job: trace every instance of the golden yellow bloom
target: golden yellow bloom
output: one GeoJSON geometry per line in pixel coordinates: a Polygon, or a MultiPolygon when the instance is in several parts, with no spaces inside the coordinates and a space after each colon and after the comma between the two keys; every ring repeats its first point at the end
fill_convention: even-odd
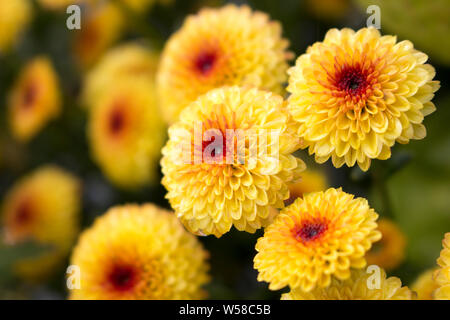
{"type": "Polygon", "coordinates": [[[157,54],[137,44],[131,44],[122,45],[109,51],[86,76],[82,99],[85,106],[90,108],[95,105],[99,97],[106,91],[110,91],[109,87],[119,79],[123,79],[129,77],[146,79],[154,84],[156,70],[158,62],[158,58],[157,54]]]}
{"type": "Polygon", "coordinates": [[[302,173],[301,179],[298,182],[292,183],[288,185],[290,193],[290,197],[285,201],[285,205],[289,205],[293,203],[298,197],[303,197],[304,194],[313,192],[322,191],[326,190],[328,184],[327,179],[324,173],[320,171],[316,170],[309,170],[309,169],[302,173]]]}
{"type": "Polygon", "coordinates": [[[433,276],[434,271],[435,273],[435,269],[431,269],[422,273],[416,280],[411,287],[412,290],[417,293],[417,296],[419,300],[433,300],[433,296],[432,295],[434,290],[438,289],[438,284],[434,281],[433,276]]]}
{"type": "Polygon", "coordinates": [[[35,135],[51,120],[57,117],[61,110],[61,101],[59,83],[58,78],[49,59],[45,57],[37,57],[28,63],[21,72],[13,88],[9,98],[9,120],[12,133],[17,140],[24,141],[28,141],[35,135]]]}
{"type": "Polygon", "coordinates": [[[111,208],[104,216],[97,219],[93,226],[82,234],[71,258],[71,264],[79,267],[81,275],[80,288],[71,290],[70,299],[125,299],[129,300],[154,299],[199,299],[204,297],[205,293],[201,288],[208,280],[208,265],[206,261],[208,254],[194,236],[185,231],[174,215],[151,204],[141,206],[129,205],[111,208]]]}
{"type": "Polygon", "coordinates": [[[8,50],[17,40],[21,33],[29,22],[31,18],[32,12],[32,8],[30,4],[29,0],[17,0],[13,1],[0,1],[0,53],[8,50]]]}
{"type": "Polygon", "coordinates": [[[298,178],[300,172],[304,170],[305,164],[291,154],[298,147],[294,125],[286,110],[282,97],[256,88],[242,88],[234,86],[215,89],[200,97],[183,111],[178,122],[169,128],[169,141],[163,149],[162,170],[164,175],[162,183],[168,191],[166,196],[180,219],[191,232],[202,234],[213,234],[218,237],[229,231],[233,224],[240,231],[254,232],[271,221],[269,206],[280,208],[284,206],[283,201],[289,197],[288,183],[298,178]],[[207,137],[212,132],[221,136],[207,137]]]}
{"type": "Polygon", "coordinates": [[[346,193],[339,189],[330,188],[324,192],[318,192],[306,194],[303,199],[299,198],[291,205],[283,209],[280,213],[266,229],[263,237],[258,240],[256,246],[257,254],[254,259],[255,269],[259,270],[258,281],[270,282],[269,289],[278,290],[288,285],[292,288],[300,287],[304,291],[310,291],[316,287],[322,288],[329,285],[333,276],[343,281],[350,277],[350,268],[362,268],[366,266],[365,253],[371,248],[372,243],[380,239],[381,234],[376,228],[378,215],[369,206],[367,200],[346,193]]]}
{"type": "Polygon", "coordinates": [[[7,194],[3,202],[2,215],[5,234],[5,241],[13,245],[27,240],[31,240],[43,245],[51,245],[50,251],[39,256],[19,261],[15,269],[20,276],[32,280],[38,280],[47,276],[62,262],[75,240],[79,226],[79,213],[81,205],[81,189],[80,180],[63,170],[53,166],[46,166],[37,170],[30,175],[17,182],[7,194]]]}
{"type": "Polygon", "coordinates": [[[88,6],[83,15],[81,29],[76,31],[73,45],[76,58],[82,67],[87,68],[93,65],[100,57],[121,35],[124,25],[124,17],[118,6],[111,2],[100,2],[98,5],[88,6]]]}
{"type": "Polygon", "coordinates": [[[372,273],[364,270],[352,270],[351,277],[346,280],[333,279],[328,287],[324,288],[317,288],[307,293],[300,288],[293,289],[288,293],[282,295],[282,300],[415,300],[415,293],[406,286],[403,287],[400,279],[396,277],[391,277],[387,278],[385,271],[381,269],[379,288],[373,283],[371,277],[377,276],[372,273]]]}
{"type": "Polygon", "coordinates": [[[436,300],[450,300],[450,233],[446,233],[443,242],[443,248],[441,251],[440,256],[437,261],[440,268],[436,272],[435,270],[434,279],[439,287],[439,288],[434,291],[433,296],[436,300]]]}
{"type": "Polygon", "coordinates": [[[378,223],[378,228],[382,235],[382,237],[380,241],[374,244],[373,248],[366,254],[367,263],[370,265],[374,264],[389,271],[399,266],[403,261],[405,257],[406,241],[406,237],[396,224],[388,219],[381,219],[378,223]]]}
{"type": "Polygon", "coordinates": [[[431,81],[435,75],[434,67],[426,63],[427,55],[414,49],[412,43],[408,41],[396,42],[396,36],[381,36],[375,28],[364,28],[356,32],[350,29],[332,29],[327,33],[323,42],[318,42],[308,48],[307,53],[302,55],[297,59],[296,66],[289,70],[289,109],[295,120],[299,122],[299,136],[304,139],[304,148],[309,148],[309,154],[315,154],[316,162],[323,163],[331,157],[335,167],[341,167],[344,163],[348,166],[354,166],[356,161],[362,170],[369,170],[371,159],[388,159],[391,155],[391,148],[395,142],[408,143],[410,139],[423,139],[427,132],[422,122],[425,116],[433,112],[435,107],[431,100],[439,87],[439,81],[431,81]]]}
{"type": "Polygon", "coordinates": [[[157,176],[157,168],[165,136],[164,124],[158,113],[154,85],[140,78],[133,79],[129,77],[122,80],[118,79],[115,84],[109,86],[109,90],[99,98],[96,106],[92,109],[89,117],[88,130],[92,154],[104,173],[112,182],[121,187],[128,188],[135,188],[154,181],[157,176]]]}
{"type": "Polygon", "coordinates": [[[197,15],[188,17],[180,30],[171,37],[164,49],[157,77],[158,81],[158,92],[162,102],[161,107],[165,118],[169,123],[173,123],[177,120],[181,110],[200,95],[212,89],[226,85],[255,86],[279,93],[283,92],[282,85],[286,80],[287,60],[290,55],[286,50],[289,41],[281,38],[281,26],[278,22],[270,21],[268,16],[261,12],[252,12],[250,8],[245,6],[228,5],[218,9],[202,9],[197,15]]]}

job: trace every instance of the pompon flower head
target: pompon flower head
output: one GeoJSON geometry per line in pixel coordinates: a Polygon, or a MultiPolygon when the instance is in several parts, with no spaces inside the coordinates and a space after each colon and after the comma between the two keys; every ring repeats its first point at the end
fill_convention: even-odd
{"type": "Polygon", "coordinates": [[[110,1],[105,2],[100,2],[96,4],[87,6],[82,21],[81,29],[76,31],[73,44],[73,49],[76,59],[81,67],[86,69],[92,66],[100,57],[121,35],[124,27],[124,17],[118,6],[110,1]]]}
{"type": "Polygon", "coordinates": [[[434,291],[433,295],[434,299],[439,300],[450,300],[450,233],[446,233],[442,243],[443,243],[443,248],[441,251],[440,256],[437,260],[437,264],[441,267],[436,271],[435,270],[434,279],[439,287],[434,291]]]}
{"type": "Polygon", "coordinates": [[[270,282],[269,289],[278,290],[288,285],[292,288],[298,287],[304,291],[310,291],[316,287],[322,288],[329,285],[333,277],[343,280],[350,278],[350,268],[362,268],[366,266],[365,254],[371,247],[372,243],[380,239],[381,233],[376,230],[377,226],[376,220],[378,216],[364,198],[357,198],[339,189],[330,188],[324,192],[318,192],[306,194],[303,199],[299,198],[292,204],[284,209],[265,230],[264,236],[258,239],[256,246],[257,254],[254,259],[254,266],[259,272],[258,281],[270,282]]]}
{"type": "Polygon", "coordinates": [[[104,55],[95,67],[88,73],[86,77],[82,95],[83,105],[89,108],[93,107],[100,96],[113,84],[118,80],[130,77],[137,78],[142,78],[154,84],[156,70],[159,59],[157,54],[138,44],[130,43],[112,49],[104,55]]]}
{"type": "Polygon", "coordinates": [[[218,9],[203,9],[196,15],[188,17],[179,31],[170,38],[162,53],[161,62],[157,77],[158,81],[158,91],[161,101],[162,112],[169,123],[174,123],[178,118],[180,111],[200,95],[212,89],[226,85],[254,86],[278,93],[283,93],[282,85],[287,79],[286,71],[288,67],[287,60],[291,56],[286,50],[289,42],[281,37],[281,25],[277,22],[271,21],[265,13],[253,11],[247,6],[228,5],[218,9]]]}
{"type": "Polygon", "coordinates": [[[387,278],[385,271],[380,269],[380,278],[379,289],[377,286],[371,287],[371,277],[375,276],[374,274],[363,270],[352,270],[350,278],[343,280],[333,279],[328,287],[324,288],[317,288],[307,293],[300,288],[293,289],[288,293],[282,295],[282,300],[414,300],[417,295],[406,286],[403,287],[400,279],[396,277],[391,277],[387,278]]]}
{"type": "Polygon", "coordinates": [[[229,231],[233,224],[238,230],[252,232],[268,224],[272,218],[268,206],[279,208],[284,206],[283,201],[289,198],[288,183],[298,178],[305,165],[302,161],[290,154],[298,148],[294,125],[286,110],[282,97],[256,88],[242,88],[234,86],[215,89],[200,97],[183,111],[178,122],[169,128],[169,140],[163,149],[162,170],[164,175],[162,183],[168,191],[166,197],[185,226],[193,233],[206,235],[213,234],[218,237],[229,231]]]}
{"type": "Polygon", "coordinates": [[[165,127],[163,121],[159,116],[154,85],[144,79],[129,77],[118,81],[113,85],[109,86],[109,90],[102,95],[90,112],[88,123],[88,133],[92,155],[106,176],[116,185],[125,188],[135,188],[155,181],[157,174],[157,168],[165,136],[165,127]]]}
{"type": "Polygon", "coordinates": [[[37,170],[28,176],[17,182],[5,196],[2,208],[2,218],[4,230],[4,242],[14,245],[29,240],[45,246],[50,246],[49,250],[38,256],[19,261],[15,267],[18,275],[30,280],[38,281],[47,277],[63,260],[72,246],[79,229],[79,213],[81,205],[81,185],[79,180],[71,174],[55,166],[45,166],[37,170]]]}
{"type": "Polygon", "coordinates": [[[404,234],[394,222],[388,219],[382,219],[378,221],[378,228],[382,235],[381,240],[375,243],[371,250],[367,253],[366,258],[369,265],[376,265],[388,271],[396,268],[405,260],[406,238],[404,234]]]}
{"type": "Polygon", "coordinates": [[[24,142],[28,141],[34,136],[51,120],[59,116],[61,108],[61,101],[59,84],[59,80],[48,57],[40,56],[27,63],[20,73],[13,87],[9,97],[9,121],[13,136],[17,139],[24,142]]]}
{"type": "Polygon", "coordinates": [[[323,163],[331,157],[334,167],[341,167],[344,163],[348,166],[358,164],[361,169],[368,170],[372,159],[388,159],[391,155],[391,148],[396,142],[408,143],[410,139],[423,139],[427,132],[422,122],[425,116],[433,112],[435,107],[431,100],[439,87],[439,81],[432,81],[435,75],[435,69],[430,65],[425,63],[428,55],[414,49],[412,43],[408,41],[396,42],[396,36],[382,36],[375,28],[364,28],[356,32],[350,29],[332,29],[327,33],[323,42],[318,42],[308,48],[307,52],[298,58],[295,66],[289,70],[289,109],[294,119],[299,122],[299,136],[304,139],[304,148],[309,148],[309,153],[314,154],[317,162],[323,163]]]}
{"type": "Polygon", "coordinates": [[[88,229],[80,236],[79,241],[73,252],[70,264],[79,266],[81,270],[81,278],[80,289],[75,289],[70,292],[70,298],[76,300],[92,299],[96,300],[113,299],[129,300],[190,299],[198,299],[206,297],[201,287],[209,280],[207,273],[209,267],[206,261],[208,254],[194,236],[185,231],[177,219],[172,213],[159,208],[153,205],[148,204],[143,206],[131,205],[121,206],[112,208],[103,216],[97,219],[92,227],[88,229]]]}
{"type": "Polygon", "coordinates": [[[429,269],[422,273],[414,282],[411,287],[412,290],[417,293],[418,300],[433,300],[433,292],[438,288],[438,284],[434,281],[433,277],[433,273],[434,273],[436,269],[429,269]]]}
{"type": "Polygon", "coordinates": [[[316,170],[312,170],[308,169],[302,173],[301,178],[298,182],[291,183],[288,185],[290,193],[289,199],[285,200],[285,205],[289,205],[293,203],[297,198],[302,197],[304,194],[313,192],[322,191],[326,190],[328,185],[327,178],[323,171],[316,170]]]}
{"type": "Polygon", "coordinates": [[[22,32],[29,22],[31,18],[32,13],[32,9],[31,4],[28,0],[17,0],[13,1],[0,1],[0,54],[4,53],[4,52],[9,50],[14,43],[19,37],[20,33],[22,32]]]}

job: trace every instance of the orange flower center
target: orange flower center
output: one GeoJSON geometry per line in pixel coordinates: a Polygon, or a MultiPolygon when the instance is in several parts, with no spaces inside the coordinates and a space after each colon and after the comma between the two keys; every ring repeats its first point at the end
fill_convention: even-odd
{"type": "Polygon", "coordinates": [[[114,265],[108,276],[108,280],[113,289],[117,291],[128,291],[132,289],[137,283],[138,278],[137,275],[137,270],[133,266],[121,265],[114,265]]]}
{"type": "Polygon", "coordinates": [[[316,240],[321,237],[328,228],[328,224],[322,221],[318,221],[312,220],[314,221],[306,221],[304,222],[293,230],[294,236],[298,242],[299,241],[305,243],[316,240]]]}
{"type": "Polygon", "coordinates": [[[117,135],[121,132],[122,132],[125,126],[125,114],[120,105],[118,106],[112,110],[109,116],[108,126],[109,132],[113,135],[117,135]]]}
{"type": "Polygon", "coordinates": [[[37,90],[38,92],[36,85],[33,83],[28,83],[25,88],[24,91],[22,99],[22,105],[24,109],[27,109],[31,107],[34,103],[36,99],[37,95],[37,90]]]}
{"type": "Polygon", "coordinates": [[[24,225],[29,224],[33,217],[33,212],[31,203],[27,200],[23,200],[18,206],[15,211],[14,216],[14,222],[18,225],[24,225]]]}
{"type": "Polygon", "coordinates": [[[337,88],[341,91],[343,91],[348,94],[354,96],[361,96],[366,90],[368,86],[367,78],[367,74],[359,66],[353,67],[355,66],[349,66],[344,68],[337,73],[335,77],[335,84],[337,88]]]}
{"type": "Polygon", "coordinates": [[[213,69],[217,61],[217,53],[214,51],[201,51],[194,59],[194,68],[196,72],[204,76],[207,76],[213,69]]]}

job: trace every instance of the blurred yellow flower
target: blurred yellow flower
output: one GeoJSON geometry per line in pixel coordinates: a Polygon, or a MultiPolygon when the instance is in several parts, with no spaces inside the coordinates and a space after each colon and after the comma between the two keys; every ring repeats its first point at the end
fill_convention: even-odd
{"type": "Polygon", "coordinates": [[[323,191],[327,188],[328,184],[326,175],[322,171],[316,170],[311,170],[309,169],[302,173],[301,179],[297,182],[292,183],[288,185],[290,193],[289,199],[285,200],[285,206],[292,204],[297,198],[302,197],[304,194],[319,191],[323,191]]]}
{"type": "Polygon", "coordinates": [[[149,9],[155,2],[156,2],[161,0],[119,0],[123,5],[132,10],[136,12],[143,12],[149,9]]]}
{"type": "Polygon", "coordinates": [[[88,133],[92,155],[106,176],[115,184],[124,188],[135,188],[149,183],[156,180],[157,174],[157,168],[165,136],[165,127],[163,121],[159,116],[156,101],[156,96],[153,84],[142,79],[129,77],[124,79],[117,79],[116,83],[110,85],[108,89],[98,100],[95,107],[91,109],[88,122],[88,133]]]}
{"type": "Polygon", "coordinates": [[[396,277],[391,277],[387,278],[384,270],[381,270],[379,288],[372,288],[368,285],[372,282],[370,278],[373,274],[364,270],[352,270],[350,278],[343,280],[333,279],[328,287],[324,288],[316,288],[308,293],[299,288],[293,289],[288,293],[282,295],[282,300],[414,300],[417,295],[406,286],[403,287],[400,279],[396,277]]]}
{"type": "Polygon", "coordinates": [[[370,167],[371,159],[388,159],[391,155],[391,148],[396,142],[408,143],[410,139],[423,139],[426,135],[426,129],[422,123],[425,116],[433,112],[435,107],[431,100],[439,87],[439,81],[432,81],[435,75],[435,69],[430,65],[425,63],[428,57],[423,53],[414,49],[411,41],[402,41],[396,44],[396,36],[382,36],[375,28],[364,28],[356,32],[350,29],[332,29],[327,33],[323,42],[318,42],[309,47],[306,53],[297,58],[296,66],[289,70],[289,109],[295,120],[299,122],[299,136],[304,139],[304,148],[309,148],[309,154],[315,154],[316,162],[323,163],[331,157],[334,167],[341,167],[344,163],[348,166],[354,166],[356,161],[364,172],[370,167]]]}
{"type": "Polygon", "coordinates": [[[249,85],[280,93],[284,92],[282,85],[287,79],[286,71],[288,67],[287,60],[291,55],[286,50],[289,42],[281,37],[281,25],[277,22],[269,20],[269,16],[261,12],[254,12],[247,6],[228,5],[218,9],[203,9],[196,15],[188,17],[179,31],[174,34],[168,41],[162,53],[161,62],[157,77],[159,93],[163,115],[169,123],[173,123],[177,120],[181,110],[200,95],[212,89],[225,85],[249,85]]]}
{"type": "Polygon", "coordinates": [[[366,199],[358,198],[339,189],[330,188],[324,192],[318,192],[306,194],[303,199],[299,198],[291,205],[283,209],[270,225],[265,230],[264,236],[258,239],[256,246],[257,254],[254,259],[254,266],[259,272],[258,281],[270,282],[269,289],[278,290],[288,285],[292,288],[299,288],[304,291],[310,291],[317,287],[322,288],[329,285],[333,276],[341,280],[349,279],[351,268],[362,268],[366,266],[365,253],[371,248],[372,243],[380,239],[381,233],[376,229],[378,214],[370,208],[366,199]]]}
{"type": "Polygon", "coordinates": [[[99,4],[86,7],[83,16],[81,29],[76,31],[74,39],[73,47],[76,58],[79,63],[83,68],[90,68],[110,46],[121,36],[125,22],[123,14],[115,4],[111,2],[100,2],[99,4]]]}
{"type": "Polygon", "coordinates": [[[29,140],[34,136],[51,120],[59,116],[61,109],[61,101],[59,84],[59,80],[50,60],[46,57],[40,56],[27,63],[19,75],[13,87],[9,97],[9,121],[13,136],[17,139],[25,142],[29,140]]]}
{"type": "Polygon", "coordinates": [[[102,1],[100,0],[37,0],[38,3],[43,7],[50,10],[61,10],[65,9],[71,5],[74,4],[78,4],[93,3],[97,1],[102,1]]]}
{"type": "Polygon", "coordinates": [[[279,208],[284,206],[283,201],[289,197],[288,183],[299,177],[300,172],[305,169],[305,163],[291,154],[298,148],[294,124],[288,114],[282,97],[256,88],[242,88],[236,86],[215,89],[200,97],[183,111],[178,122],[169,128],[169,140],[163,149],[162,170],[164,175],[162,183],[168,191],[166,197],[185,226],[193,233],[220,236],[229,231],[233,224],[238,230],[252,232],[268,224],[272,220],[268,206],[279,208]],[[207,137],[212,132],[217,134],[221,137],[207,137]],[[220,146],[214,145],[220,142],[220,146]]]}
{"type": "Polygon", "coordinates": [[[433,291],[438,288],[438,284],[434,281],[433,277],[433,273],[434,273],[436,269],[431,269],[424,272],[420,275],[419,276],[412,285],[411,288],[413,291],[417,293],[417,296],[419,300],[433,300],[433,291]]]}
{"type": "Polygon", "coordinates": [[[308,10],[311,13],[319,19],[332,20],[342,19],[349,12],[351,8],[351,0],[307,0],[306,2],[308,10]]]}
{"type": "Polygon", "coordinates": [[[82,95],[83,105],[89,108],[95,105],[98,99],[104,92],[108,91],[110,86],[114,84],[119,79],[123,79],[129,77],[146,79],[154,84],[156,70],[158,62],[158,55],[155,53],[138,44],[131,43],[122,45],[110,50],[86,76],[82,95]]]}
{"type": "Polygon", "coordinates": [[[2,208],[2,215],[5,242],[14,245],[30,239],[38,244],[50,246],[49,251],[39,256],[19,261],[15,269],[20,276],[30,280],[40,280],[50,275],[52,271],[61,264],[71,248],[79,229],[79,213],[81,205],[81,185],[79,180],[71,174],[55,166],[46,166],[40,168],[28,176],[17,182],[5,196],[2,208]]]}
{"type": "Polygon", "coordinates": [[[376,265],[388,271],[396,268],[405,260],[406,238],[404,234],[394,222],[388,219],[380,219],[378,222],[378,228],[382,235],[381,240],[374,244],[371,250],[367,253],[366,257],[368,265],[376,265]]]}
{"type": "Polygon", "coordinates": [[[443,249],[441,250],[440,257],[436,260],[440,268],[436,272],[435,270],[434,279],[439,287],[439,288],[434,291],[433,296],[436,300],[450,300],[450,232],[446,233],[442,243],[443,243],[443,249]]]}
{"type": "Polygon", "coordinates": [[[32,14],[32,8],[31,3],[27,0],[22,0],[6,1],[2,0],[4,1],[0,1],[0,54],[4,52],[9,50],[12,45],[16,42],[20,35],[29,22],[31,18],[32,14]]]}
{"type": "Polygon", "coordinates": [[[92,227],[83,232],[71,258],[71,264],[80,267],[81,277],[80,289],[71,290],[70,298],[75,300],[82,299],[93,299],[97,300],[110,299],[138,300],[145,299],[199,299],[205,297],[205,292],[201,288],[209,279],[207,272],[209,267],[206,261],[208,254],[194,236],[185,231],[174,215],[151,204],[141,206],[133,205],[120,206],[112,208],[103,216],[97,219],[92,227]]]}

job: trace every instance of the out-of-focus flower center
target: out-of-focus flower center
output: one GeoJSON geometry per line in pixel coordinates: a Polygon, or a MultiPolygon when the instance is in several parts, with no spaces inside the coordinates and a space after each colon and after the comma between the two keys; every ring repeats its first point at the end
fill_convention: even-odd
{"type": "Polygon", "coordinates": [[[23,108],[26,109],[30,108],[34,103],[36,99],[37,95],[37,88],[35,84],[33,83],[28,83],[25,88],[23,93],[23,97],[22,104],[23,108]]]}
{"type": "Polygon", "coordinates": [[[116,135],[118,134],[124,129],[125,125],[125,115],[120,105],[119,105],[112,110],[109,116],[108,125],[109,130],[111,134],[116,135]]]}
{"type": "Polygon", "coordinates": [[[295,228],[294,228],[293,232],[296,239],[297,240],[301,242],[306,243],[317,239],[322,236],[324,232],[328,229],[327,223],[326,223],[322,221],[306,221],[308,222],[304,222],[299,226],[295,228]]]}
{"type": "Polygon", "coordinates": [[[365,92],[368,86],[367,77],[366,73],[358,66],[354,67],[349,66],[344,68],[336,74],[335,79],[335,84],[338,89],[347,93],[353,96],[359,96],[365,92]]]}
{"type": "Polygon", "coordinates": [[[119,265],[115,265],[110,272],[108,279],[110,284],[115,290],[120,291],[127,291],[132,289],[136,284],[138,279],[136,270],[133,266],[119,265]]]}
{"type": "Polygon", "coordinates": [[[15,211],[14,218],[14,222],[18,225],[25,225],[29,223],[32,220],[33,214],[32,206],[29,200],[23,200],[17,207],[15,211]]]}
{"type": "Polygon", "coordinates": [[[205,52],[200,52],[196,57],[194,63],[195,70],[202,75],[206,76],[207,75],[211,72],[215,65],[217,60],[217,53],[214,51],[203,51],[205,52]]]}

